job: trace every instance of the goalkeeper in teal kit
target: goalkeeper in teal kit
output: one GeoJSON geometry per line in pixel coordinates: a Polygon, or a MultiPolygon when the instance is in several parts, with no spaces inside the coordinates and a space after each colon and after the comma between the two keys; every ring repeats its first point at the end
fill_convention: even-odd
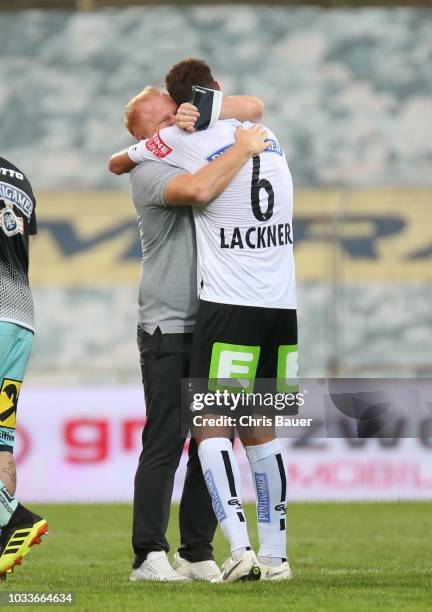
{"type": "Polygon", "coordinates": [[[15,439],[17,405],[24,375],[31,351],[34,331],[33,303],[28,279],[29,245],[30,236],[36,234],[35,198],[29,181],[19,169],[4,158],[0,158],[0,579],[6,578],[7,573],[20,563],[33,544],[38,543],[48,527],[46,520],[22,506],[15,498],[16,474],[13,452],[15,439]]]}

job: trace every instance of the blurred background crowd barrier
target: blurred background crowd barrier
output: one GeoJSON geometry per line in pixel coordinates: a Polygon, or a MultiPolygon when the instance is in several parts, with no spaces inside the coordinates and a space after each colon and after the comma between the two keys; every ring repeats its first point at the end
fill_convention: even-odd
{"type": "MultiPolygon", "coordinates": [[[[35,401],[47,436],[61,432],[52,443],[66,462],[69,442],[91,455],[99,440],[117,467],[123,464],[108,431],[123,410],[140,426],[143,413],[136,345],[136,292],[140,263],[140,248],[133,208],[128,197],[128,178],[110,175],[106,167],[110,153],[131,143],[122,121],[124,103],[147,84],[161,84],[170,65],[189,55],[207,59],[226,93],[258,95],[266,104],[264,122],[276,132],[290,164],[296,189],[294,231],[299,292],[300,360],[302,376],[430,377],[432,370],[432,219],[432,91],[430,71],[432,60],[432,9],[411,7],[322,10],[316,7],[254,6],[149,6],[81,12],[31,10],[0,13],[2,76],[0,84],[0,138],[2,155],[26,170],[37,192],[39,233],[32,255],[32,279],[38,331],[23,398],[23,426],[34,419],[35,401]],[[76,431],[63,421],[52,427],[64,406],[84,420],[105,409],[112,424],[81,423],[76,431]],[[86,397],[95,400],[90,410],[86,397]]],[[[127,425],[120,447],[125,449],[131,478],[139,444],[139,426],[127,425]]],[[[30,467],[30,455],[22,429],[23,462],[30,467]]],[[[65,8],[91,8],[100,3],[82,2],[65,8]]],[[[50,457],[31,469],[42,475],[50,457]]],[[[72,466],[84,478],[80,462],[72,466]]],[[[298,498],[315,495],[305,490],[298,498]]]]}

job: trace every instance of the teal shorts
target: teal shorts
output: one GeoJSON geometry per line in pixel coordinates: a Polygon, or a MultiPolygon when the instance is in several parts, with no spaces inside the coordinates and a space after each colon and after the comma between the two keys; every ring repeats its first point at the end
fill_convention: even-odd
{"type": "Polygon", "coordinates": [[[0,451],[13,452],[15,437],[17,405],[23,378],[31,352],[33,337],[33,332],[16,324],[0,321],[0,451]]]}

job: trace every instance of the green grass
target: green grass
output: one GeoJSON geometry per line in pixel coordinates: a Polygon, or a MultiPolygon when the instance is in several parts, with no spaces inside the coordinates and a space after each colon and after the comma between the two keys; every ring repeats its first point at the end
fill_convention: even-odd
{"type": "MultiPolygon", "coordinates": [[[[289,555],[295,579],[286,583],[246,583],[226,585],[199,583],[177,585],[128,582],[132,555],[130,547],[131,509],[124,505],[59,505],[35,506],[34,510],[43,514],[49,520],[50,532],[42,546],[34,548],[23,564],[0,587],[3,591],[74,591],[77,595],[74,610],[159,611],[232,611],[333,610],[337,611],[412,610],[432,609],[432,503],[327,504],[291,504],[288,511],[289,555]]],[[[221,563],[228,554],[228,547],[219,530],[215,542],[216,560],[221,563]]],[[[177,522],[178,510],[174,506],[169,531],[169,538],[174,551],[178,543],[177,522]]],[[[247,506],[247,513],[253,544],[257,542],[253,506],[247,506]]],[[[48,609],[48,606],[31,606],[31,609],[48,609]]],[[[29,610],[29,607],[14,606],[13,609],[29,610]]]]}

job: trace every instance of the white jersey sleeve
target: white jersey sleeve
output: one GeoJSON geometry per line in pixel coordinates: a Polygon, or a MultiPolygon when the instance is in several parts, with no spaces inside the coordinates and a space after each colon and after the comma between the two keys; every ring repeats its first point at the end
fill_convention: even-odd
{"type": "Polygon", "coordinates": [[[159,131],[150,138],[140,141],[128,148],[128,155],[131,160],[138,164],[147,161],[159,161],[174,166],[178,168],[185,169],[184,147],[182,143],[181,132],[176,126],[172,126],[159,131]]]}

